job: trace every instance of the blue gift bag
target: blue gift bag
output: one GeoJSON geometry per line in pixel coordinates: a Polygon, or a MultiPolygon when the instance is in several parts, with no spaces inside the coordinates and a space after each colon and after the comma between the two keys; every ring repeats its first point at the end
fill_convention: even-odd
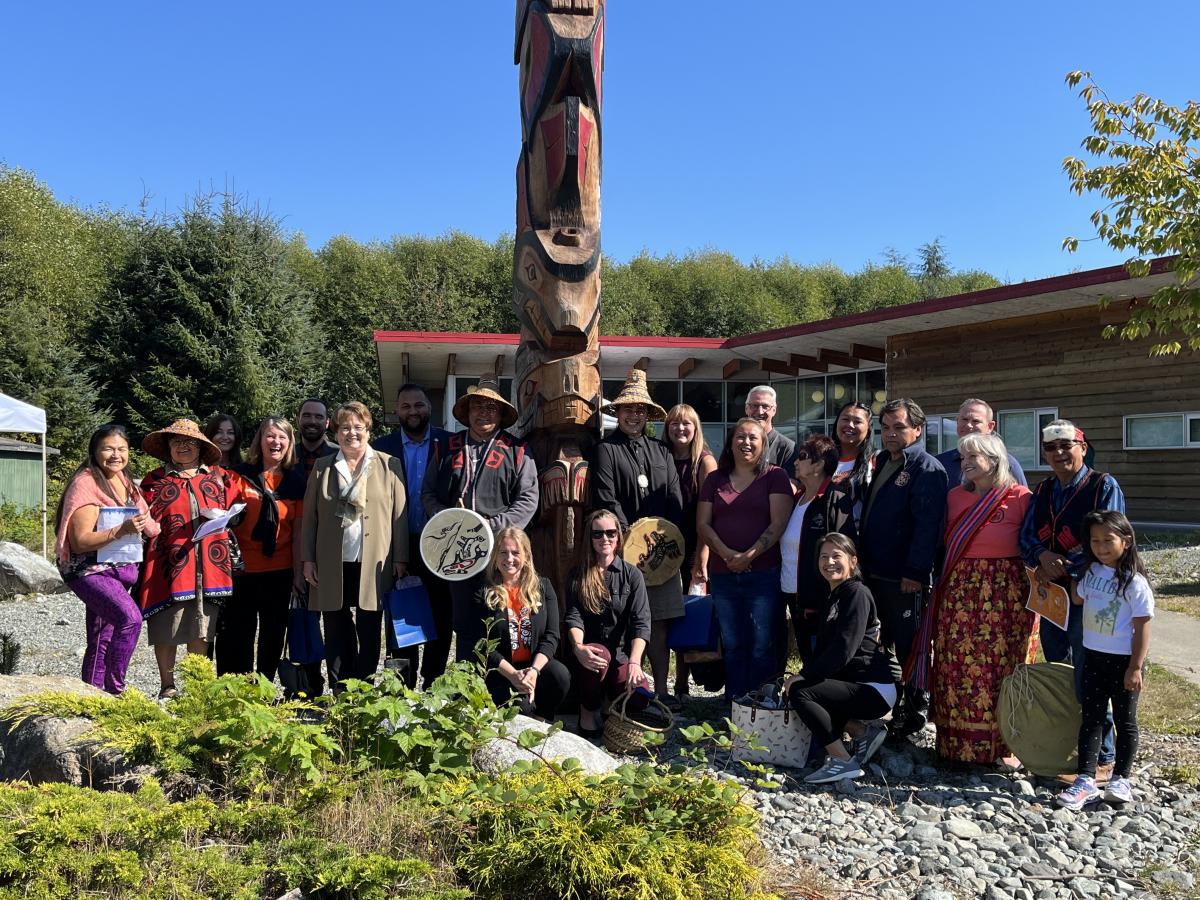
{"type": "Polygon", "coordinates": [[[684,617],[673,619],[668,623],[667,644],[670,649],[685,651],[689,650],[716,651],[719,646],[719,630],[716,619],[715,607],[711,595],[686,595],[684,599],[684,617]]]}
{"type": "Polygon", "coordinates": [[[398,581],[395,588],[387,594],[385,600],[395,648],[403,648],[429,642],[437,638],[430,599],[426,588],[418,577],[410,576],[398,581]]]}
{"type": "Polygon", "coordinates": [[[302,665],[318,663],[325,658],[325,650],[321,630],[320,612],[307,609],[307,597],[293,594],[289,606],[287,629],[287,661],[302,665]]]}

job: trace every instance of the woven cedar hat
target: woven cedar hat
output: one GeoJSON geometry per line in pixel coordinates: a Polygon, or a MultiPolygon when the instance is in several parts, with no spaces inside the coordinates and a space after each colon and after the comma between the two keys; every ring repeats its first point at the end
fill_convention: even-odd
{"type": "Polygon", "coordinates": [[[646,373],[638,368],[632,368],[627,373],[625,383],[615,399],[605,404],[603,411],[611,415],[616,415],[616,406],[642,404],[648,408],[648,419],[654,421],[665,421],[666,411],[651,399],[647,386],[646,373]]]}
{"type": "Polygon", "coordinates": [[[170,462],[169,439],[172,435],[196,440],[200,446],[201,461],[209,466],[220,461],[221,451],[200,429],[199,425],[190,419],[181,418],[174,421],[170,426],[148,434],[142,442],[142,449],[149,454],[163,461],[170,462]]]}
{"type": "Polygon", "coordinates": [[[468,416],[470,399],[474,397],[485,398],[496,401],[500,406],[500,429],[510,428],[516,421],[518,416],[516,408],[504,397],[498,391],[499,386],[496,378],[491,375],[481,376],[478,386],[472,386],[468,388],[468,392],[457,400],[452,409],[452,413],[455,419],[465,426],[469,427],[469,421],[468,416]]]}

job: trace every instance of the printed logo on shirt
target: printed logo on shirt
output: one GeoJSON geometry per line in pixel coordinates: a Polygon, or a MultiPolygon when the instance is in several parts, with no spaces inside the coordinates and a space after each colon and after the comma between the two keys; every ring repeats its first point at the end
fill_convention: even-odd
{"type": "Polygon", "coordinates": [[[1109,578],[1096,571],[1095,567],[1089,567],[1081,579],[1082,592],[1085,596],[1084,629],[1098,635],[1114,635],[1118,616],[1121,606],[1121,598],[1117,596],[1118,583],[1115,577],[1109,578]]]}
{"type": "Polygon", "coordinates": [[[901,487],[907,485],[911,479],[910,473],[903,471],[896,477],[894,484],[901,487]]]}

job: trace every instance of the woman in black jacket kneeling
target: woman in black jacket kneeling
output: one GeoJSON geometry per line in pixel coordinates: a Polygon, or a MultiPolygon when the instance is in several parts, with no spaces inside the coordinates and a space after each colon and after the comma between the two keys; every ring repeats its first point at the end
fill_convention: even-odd
{"type": "Polygon", "coordinates": [[[482,589],[482,602],[494,615],[489,638],[496,646],[489,652],[486,684],[498,706],[517,694],[521,699],[522,710],[548,720],[552,718],[568,692],[570,677],[566,667],[554,658],[559,644],[560,621],[557,597],[548,579],[538,576],[534,568],[530,543],[523,530],[507,526],[496,535],[495,548],[487,572],[488,585],[482,589]]]}
{"type": "Polygon", "coordinates": [[[854,541],[836,532],[823,538],[818,548],[818,567],[831,589],[827,616],[816,636],[814,650],[799,675],[790,677],[784,684],[785,697],[828,754],[825,765],[804,779],[809,783],[826,783],[862,776],[863,767],[885,739],[887,731],[877,720],[888,713],[896,702],[896,685],[901,673],[895,657],[880,641],[880,623],[873,597],[860,578],[854,541]],[[842,741],[843,730],[850,734],[852,741],[849,751],[842,741]]]}

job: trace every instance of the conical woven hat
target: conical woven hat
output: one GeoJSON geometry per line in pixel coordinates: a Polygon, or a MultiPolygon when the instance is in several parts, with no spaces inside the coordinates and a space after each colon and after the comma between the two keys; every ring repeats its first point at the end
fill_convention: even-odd
{"type": "Polygon", "coordinates": [[[648,419],[655,421],[664,421],[666,414],[665,410],[651,399],[648,389],[645,372],[637,368],[633,368],[628,371],[625,383],[616,398],[606,404],[603,411],[611,415],[616,415],[616,406],[642,404],[648,408],[648,419]]]}
{"type": "Polygon", "coordinates": [[[149,454],[170,463],[169,436],[178,436],[196,440],[200,446],[201,461],[210,466],[221,459],[221,451],[200,429],[196,423],[189,419],[182,418],[174,421],[170,426],[151,433],[145,437],[142,443],[142,449],[149,454]]]}
{"type": "Polygon", "coordinates": [[[469,387],[468,392],[457,400],[452,409],[452,413],[455,419],[465,426],[470,427],[468,416],[470,399],[474,397],[492,399],[500,404],[500,429],[510,428],[517,421],[517,410],[508,400],[499,393],[499,387],[497,379],[491,375],[481,376],[478,386],[469,387]]]}

